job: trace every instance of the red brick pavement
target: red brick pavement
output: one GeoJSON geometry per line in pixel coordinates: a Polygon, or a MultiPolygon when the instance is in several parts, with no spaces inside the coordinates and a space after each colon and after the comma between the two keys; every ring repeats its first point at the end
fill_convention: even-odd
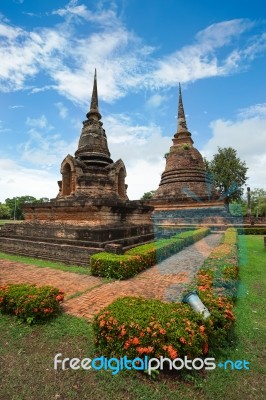
{"type": "Polygon", "coordinates": [[[26,283],[35,284],[39,286],[44,285],[51,285],[59,288],[63,290],[67,296],[73,295],[77,292],[82,292],[97,286],[103,283],[103,279],[99,278],[70,272],[66,272],[54,269],[37,267],[32,265],[6,260],[0,259],[0,285],[11,283],[26,283]]]}

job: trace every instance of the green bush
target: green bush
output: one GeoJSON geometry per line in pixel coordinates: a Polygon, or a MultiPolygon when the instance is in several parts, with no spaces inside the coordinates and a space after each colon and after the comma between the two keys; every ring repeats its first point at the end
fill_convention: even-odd
{"type": "Polygon", "coordinates": [[[101,276],[109,278],[120,279],[126,279],[131,277],[145,269],[144,265],[140,263],[140,258],[135,256],[126,255],[118,255],[104,252],[97,254],[93,255],[90,260],[91,271],[93,275],[101,276]]]}
{"type": "Polygon", "coordinates": [[[266,235],[266,227],[251,227],[249,228],[238,228],[237,230],[239,235],[244,235],[242,234],[249,235],[266,235]]]}
{"type": "Polygon", "coordinates": [[[139,298],[128,297],[118,299],[103,310],[95,318],[93,324],[95,339],[95,344],[100,353],[106,356],[121,357],[126,355],[132,359],[138,357],[143,358],[146,354],[150,357],[158,357],[163,356],[173,358],[186,356],[192,358],[206,355],[211,347],[215,347],[223,345],[234,322],[232,290],[235,290],[238,277],[236,246],[237,237],[235,229],[228,229],[225,234],[223,242],[216,248],[212,252],[198,273],[190,288],[197,290],[200,298],[212,314],[209,318],[203,320],[201,315],[195,313],[188,304],[179,303],[167,303],[157,300],[147,300],[139,298]]]}
{"type": "Polygon", "coordinates": [[[104,252],[93,255],[90,261],[91,271],[93,275],[102,276],[117,279],[127,279],[148,268],[160,262],[179,251],[185,247],[206,236],[211,231],[207,228],[201,228],[194,231],[189,231],[178,234],[169,239],[165,239],[150,243],[138,246],[128,251],[123,255],[117,255],[104,252]]]}
{"type": "Polygon", "coordinates": [[[1,312],[15,315],[28,323],[33,323],[39,320],[46,320],[61,313],[61,303],[64,298],[64,293],[59,289],[49,286],[36,287],[36,285],[22,284],[9,284],[4,286],[0,286],[0,310],[1,312]]]}

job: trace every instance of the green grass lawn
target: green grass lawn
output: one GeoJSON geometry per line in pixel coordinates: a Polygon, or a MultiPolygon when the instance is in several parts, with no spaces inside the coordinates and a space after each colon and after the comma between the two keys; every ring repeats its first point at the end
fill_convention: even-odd
{"type": "Polygon", "coordinates": [[[95,353],[91,324],[74,317],[63,315],[46,325],[30,326],[18,323],[15,318],[2,315],[0,319],[0,365],[1,371],[0,400],[49,400],[53,399],[64,400],[120,400],[124,399],[163,400],[169,399],[184,400],[230,400],[265,399],[265,385],[263,363],[266,359],[265,348],[266,337],[265,332],[265,322],[266,252],[263,247],[263,236],[243,236],[239,238],[241,263],[239,295],[235,308],[235,312],[237,320],[234,337],[230,346],[215,355],[216,361],[245,359],[250,362],[250,371],[225,371],[218,368],[203,374],[165,376],[161,373],[155,382],[139,372],[124,371],[114,376],[110,371],[84,371],[60,370],[56,372],[53,368],[54,354],[61,353],[66,357],[93,357],[95,353]]]}
{"type": "Polygon", "coordinates": [[[62,271],[78,273],[78,274],[91,275],[91,272],[89,266],[89,261],[88,263],[88,267],[79,266],[75,265],[67,265],[62,263],[39,259],[37,258],[33,258],[25,256],[15,255],[0,252],[0,260],[2,259],[14,261],[33,265],[42,268],[46,268],[46,267],[54,269],[62,270],[62,271]]]}
{"type": "Polygon", "coordinates": [[[2,220],[0,218],[0,226],[4,225],[8,223],[20,223],[24,221],[18,220],[12,220],[8,219],[2,220]]]}

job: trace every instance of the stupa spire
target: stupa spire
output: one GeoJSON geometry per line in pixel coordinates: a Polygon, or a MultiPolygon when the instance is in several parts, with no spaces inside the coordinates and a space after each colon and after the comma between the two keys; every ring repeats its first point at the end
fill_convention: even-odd
{"type": "Polygon", "coordinates": [[[101,119],[101,115],[98,108],[98,102],[97,81],[96,68],[95,70],[93,88],[92,92],[90,108],[89,112],[87,114],[87,120],[83,121],[83,125],[79,142],[77,151],[75,153],[75,157],[82,161],[89,166],[96,167],[106,167],[104,166],[114,163],[110,157],[110,153],[108,147],[107,138],[105,132],[103,128],[103,123],[99,120],[101,119]]]}
{"type": "Polygon", "coordinates": [[[188,131],[187,126],[184,110],[182,98],[181,86],[179,82],[179,96],[178,113],[178,124],[177,133],[186,132],[188,131]]]}
{"type": "Polygon", "coordinates": [[[101,115],[99,112],[98,103],[98,99],[97,80],[97,76],[96,67],[95,69],[94,80],[92,94],[91,98],[90,109],[86,116],[89,118],[92,116],[96,116],[98,119],[99,120],[101,119],[101,115]]]}

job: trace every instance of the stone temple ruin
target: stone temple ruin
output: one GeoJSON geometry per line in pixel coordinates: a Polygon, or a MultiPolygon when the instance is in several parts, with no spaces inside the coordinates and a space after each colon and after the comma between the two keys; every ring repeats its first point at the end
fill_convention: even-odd
{"type": "Polygon", "coordinates": [[[25,221],[19,224],[6,224],[0,231],[0,251],[87,265],[90,255],[104,250],[118,253],[142,243],[148,242],[158,237],[168,237],[176,231],[202,225],[219,228],[229,221],[223,201],[218,195],[206,173],[203,158],[199,152],[193,145],[193,141],[187,127],[183,105],[181,90],[179,87],[178,126],[166,161],[166,166],[161,178],[161,182],[152,199],[148,202],[136,201],[129,201],[127,195],[127,187],[125,183],[126,169],[122,159],[113,162],[108,148],[107,137],[102,123],[98,105],[97,80],[95,72],[90,108],[83,126],[75,156],[67,155],[61,165],[62,180],[58,182],[59,192],[56,198],[46,203],[24,205],[25,221]]]}
{"type": "MultiPolygon", "coordinates": [[[[218,194],[212,183],[211,177],[208,176],[202,156],[198,150],[193,145],[191,134],[188,130],[185,115],[183,104],[181,89],[179,84],[178,124],[177,131],[172,139],[173,143],[166,157],[166,164],[165,169],[161,176],[161,180],[158,188],[155,192],[152,199],[149,203],[155,208],[152,217],[155,228],[178,227],[209,226],[218,228],[228,222],[229,216],[224,205],[224,201],[218,194]]],[[[160,232],[160,229],[155,231],[160,232]]]]}
{"type": "Polygon", "coordinates": [[[59,192],[56,198],[47,203],[24,205],[25,222],[17,225],[6,224],[0,232],[0,247],[2,251],[76,263],[87,265],[90,255],[104,250],[118,252],[136,245],[153,239],[153,226],[150,217],[153,208],[138,201],[129,201],[126,193],[127,187],[125,183],[126,171],[124,163],[121,159],[115,162],[111,159],[106,136],[98,106],[97,80],[95,73],[90,109],[84,122],[77,150],[75,156],[67,155],[61,165],[62,181],[58,182],[59,192]]]}

